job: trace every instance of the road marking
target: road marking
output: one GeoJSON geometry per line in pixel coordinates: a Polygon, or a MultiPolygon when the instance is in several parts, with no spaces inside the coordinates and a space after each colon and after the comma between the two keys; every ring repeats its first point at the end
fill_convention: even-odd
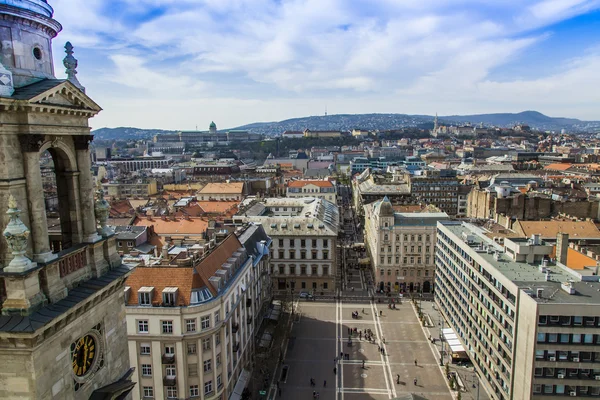
{"type": "MultiPolygon", "coordinates": [[[[388,390],[388,395],[390,399],[396,397],[396,391],[394,386],[389,384],[391,379],[393,383],[393,377],[391,373],[391,369],[389,365],[389,360],[387,357],[387,351],[385,356],[383,356],[380,351],[380,357],[383,364],[383,369],[386,386],[388,390]]],[[[380,324],[379,323],[379,319],[380,319],[378,311],[374,303],[370,301],[371,313],[372,317],[375,323],[375,328],[376,342],[381,343],[382,341],[383,332],[380,324]]]]}

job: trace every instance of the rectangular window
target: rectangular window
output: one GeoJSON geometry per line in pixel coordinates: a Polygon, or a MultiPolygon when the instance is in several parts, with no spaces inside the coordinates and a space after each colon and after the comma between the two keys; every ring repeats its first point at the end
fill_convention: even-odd
{"type": "Polygon", "coordinates": [[[201,318],[201,328],[202,330],[209,329],[210,327],[210,316],[204,316],[202,317],[201,318]]]}
{"type": "Polygon", "coordinates": [[[279,274],[282,275],[284,274],[284,268],[283,266],[279,266],[279,274]]]}
{"type": "Polygon", "coordinates": [[[171,365],[166,365],[165,370],[166,377],[173,378],[176,376],[176,369],[175,365],[169,364],[171,365]]]}
{"type": "Polygon", "coordinates": [[[220,389],[222,385],[222,374],[219,374],[217,377],[217,381],[216,379],[217,384],[217,388],[220,389]]]}
{"type": "Polygon", "coordinates": [[[165,345],[165,354],[170,355],[174,355],[175,353],[175,347],[172,345],[165,345]]]}
{"type": "Polygon", "coordinates": [[[211,339],[209,338],[205,338],[207,339],[203,339],[202,342],[203,351],[206,351],[211,349],[211,339]]]}
{"type": "Polygon", "coordinates": [[[168,386],[167,389],[167,398],[177,398],[177,387],[173,386],[168,386]]]}
{"type": "Polygon", "coordinates": [[[302,247],[306,247],[306,241],[305,239],[301,239],[300,242],[300,246],[302,247]]]}
{"type": "Polygon", "coordinates": [[[312,239],[312,247],[317,247],[317,241],[316,239],[312,239]]]}
{"type": "Polygon", "coordinates": [[[329,283],[325,282],[323,284],[323,289],[328,289],[328,284],[329,283]]]}
{"type": "Polygon", "coordinates": [[[148,320],[138,320],[138,333],[148,333],[149,331],[148,320]]]}
{"type": "Polygon", "coordinates": [[[190,397],[198,397],[199,395],[199,386],[197,385],[193,385],[189,387],[190,391],[190,397]]]}
{"type": "Polygon", "coordinates": [[[215,325],[220,321],[220,312],[218,311],[214,313],[215,325]]]}
{"type": "Polygon", "coordinates": [[[151,386],[144,386],[143,389],[143,397],[146,398],[153,398],[153,387],[151,386]]]}
{"type": "Polygon", "coordinates": [[[196,354],[197,352],[197,347],[196,343],[193,343],[191,342],[187,344],[187,353],[190,355],[196,354]]]}
{"type": "Polygon", "coordinates": [[[323,242],[323,247],[326,248],[328,247],[328,239],[324,239],[322,240],[323,242]]]}
{"type": "Polygon", "coordinates": [[[279,239],[279,247],[284,247],[284,241],[283,239],[279,239]]]}
{"type": "Polygon", "coordinates": [[[327,276],[329,274],[328,271],[328,267],[322,267],[323,275],[323,276],[327,276]]]}
{"type": "Polygon", "coordinates": [[[210,359],[206,360],[205,360],[203,364],[203,368],[204,372],[208,372],[211,371],[212,367],[212,360],[210,359]]]}
{"type": "Polygon", "coordinates": [[[140,354],[143,355],[150,355],[151,353],[151,348],[150,344],[145,343],[141,343],[143,344],[140,344],[140,354]]]}
{"type": "Polygon", "coordinates": [[[279,258],[281,259],[285,258],[284,251],[279,251],[278,254],[279,254],[279,258]]]}
{"type": "Polygon", "coordinates": [[[204,387],[204,394],[207,395],[213,391],[212,384],[212,379],[211,381],[205,382],[204,387]]]}
{"type": "Polygon", "coordinates": [[[151,305],[151,292],[140,292],[142,293],[138,293],[139,297],[139,305],[142,306],[147,306],[151,305]]]}
{"type": "Polygon", "coordinates": [[[152,374],[152,366],[149,364],[142,364],[142,376],[151,376],[152,374]]]}
{"type": "Polygon", "coordinates": [[[383,276],[384,276],[384,272],[385,274],[384,269],[380,269],[380,275],[383,276]]]}
{"type": "Polygon", "coordinates": [[[195,332],[196,330],[196,319],[187,319],[185,320],[186,328],[186,332],[195,332]]]}
{"type": "Polygon", "coordinates": [[[216,356],[216,364],[218,368],[221,364],[221,353],[218,353],[216,356]]]}
{"type": "Polygon", "coordinates": [[[172,334],[173,332],[173,322],[171,321],[161,321],[162,327],[162,333],[165,334],[172,334]]]}
{"type": "Polygon", "coordinates": [[[329,252],[327,251],[323,251],[323,259],[329,259],[329,252]]]}
{"type": "Polygon", "coordinates": [[[221,339],[220,334],[216,334],[215,339],[215,341],[216,345],[220,345],[221,341],[221,339]]]}
{"type": "Polygon", "coordinates": [[[290,257],[288,258],[292,259],[295,259],[295,251],[291,250],[289,252],[290,257]]]}

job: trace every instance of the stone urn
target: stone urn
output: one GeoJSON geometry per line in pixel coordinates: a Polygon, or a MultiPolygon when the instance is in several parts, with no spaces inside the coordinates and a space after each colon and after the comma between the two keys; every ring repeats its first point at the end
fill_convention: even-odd
{"type": "Polygon", "coordinates": [[[100,226],[97,231],[101,236],[106,237],[113,235],[114,233],[107,225],[107,221],[109,213],[110,207],[109,203],[104,199],[104,192],[102,188],[99,188],[96,192],[96,199],[94,208],[96,221],[100,226]]]}
{"type": "Polygon", "coordinates": [[[25,256],[27,249],[28,240],[30,232],[26,225],[22,222],[19,216],[21,212],[13,195],[10,194],[8,204],[8,210],[6,213],[9,217],[9,222],[3,232],[3,235],[7,242],[13,256],[13,258],[9,264],[4,270],[6,272],[24,272],[38,265],[25,256]]]}

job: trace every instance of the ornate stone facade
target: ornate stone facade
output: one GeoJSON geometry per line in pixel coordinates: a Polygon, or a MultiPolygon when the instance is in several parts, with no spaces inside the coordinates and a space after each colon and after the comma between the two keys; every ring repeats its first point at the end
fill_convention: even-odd
{"type": "Polygon", "coordinates": [[[51,40],[61,28],[52,18],[52,8],[43,0],[0,0],[0,62],[5,68],[0,68],[0,115],[0,229],[3,233],[0,241],[0,293],[0,398],[39,399],[72,399],[111,398],[127,393],[135,385],[128,380],[130,375],[123,295],[124,282],[130,271],[121,264],[116,248],[114,235],[99,218],[102,236],[98,233],[89,145],[92,139],[88,120],[102,109],[87,95],[75,77],[77,61],[73,58],[72,46],[68,46],[65,64],[70,72],[70,80],[59,80],[54,77],[51,53],[51,40]],[[50,245],[39,158],[46,150],[52,158],[56,177],[56,189],[59,197],[60,235],[57,247],[50,245]],[[5,90],[9,83],[14,90],[5,90]],[[7,82],[11,74],[15,81],[7,82]]]}

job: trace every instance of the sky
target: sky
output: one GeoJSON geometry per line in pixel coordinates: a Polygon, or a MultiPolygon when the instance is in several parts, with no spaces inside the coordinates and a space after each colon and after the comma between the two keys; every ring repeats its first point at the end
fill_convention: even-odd
{"type": "Polygon", "coordinates": [[[77,77],[103,111],[91,121],[93,128],[125,126],[174,130],[207,129],[213,119],[220,130],[254,122],[275,121],[302,116],[345,113],[468,114],[536,110],[548,115],[600,121],[600,0],[85,0],[48,0],[55,10],[54,16],[64,27],[53,43],[56,76],[65,77],[62,61],[65,41],[72,42],[79,64],[77,77]]]}

